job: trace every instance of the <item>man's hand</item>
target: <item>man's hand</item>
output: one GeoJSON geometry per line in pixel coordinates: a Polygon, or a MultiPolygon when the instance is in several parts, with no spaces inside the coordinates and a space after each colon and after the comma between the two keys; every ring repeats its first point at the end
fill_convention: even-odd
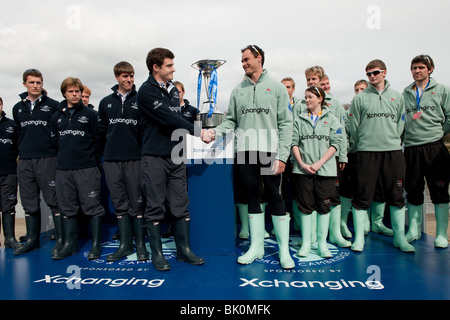
{"type": "Polygon", "coordinates": [[[214,129],[202,129],[201,139],[206,143],[210,143],[211,141],[215,140],[215,133],[214,129]]]}
{"type": "Polygon", "coordinates": [[[273,165],[271,169],[273,175],[277,175],[283,173],[285,169],[285,163],[279,160],[276,160],[273,165]]]}

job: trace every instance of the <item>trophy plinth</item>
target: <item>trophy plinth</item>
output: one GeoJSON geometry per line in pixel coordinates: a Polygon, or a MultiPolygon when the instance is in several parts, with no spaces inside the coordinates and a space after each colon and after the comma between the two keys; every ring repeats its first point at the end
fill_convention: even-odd
{"type": "Polygon", "coordinates": [[[217,85],[217,69],[225,63],[225,60],[207,59],[203,59],[192,64],[192,67],[199,70],[198,88],[197,95],[197,107],[199,111],[196,119],[201,122],[203,128],[212,128],[217,126],[223,121],[224,114],[218,110],[216,103],[217,85]],[[206,90],[207,100],[203,104],[202,108],[200,110],[200,105],[201,83],[202,77],[203,75],[206,90]]]}

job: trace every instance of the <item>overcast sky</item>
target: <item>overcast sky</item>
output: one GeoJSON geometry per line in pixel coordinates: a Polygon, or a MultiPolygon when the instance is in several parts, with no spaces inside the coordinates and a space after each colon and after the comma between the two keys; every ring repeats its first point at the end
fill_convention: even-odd
{"type": "Polygon", "coordinates": [[[106,1],[58,1],[54,0],[26,1],[17,0],[2,3],[0,23],[0,95],[4,100],[4,109],[10,117],[12,106],[19,100],[18,94],[24,91],[21,78],[24,70],[35,67],[44,74],[44,87],[55,100],[63,100],[59,88],[62,80],[69,76],[79,77],[83,83],[92,89],[91,103],[97,107],[100,99],[111,93],[110,89],[115,83],[113,68],[115,63],[124,60],[132,63],[136,70],[135,83],[138,88],[148,76],[145,60],[148,51],[155,47],[167,47],[175,53],[175,79],[184,83],[187,91],[186,96],[196,107],[197,71],[190,66],[196,61],[207,58],[227,60],[218,70],[218,106],[221,111],[226,111],[231,90],[242,80],[241,55],[240,49],[249,44],[256,44],[266,52],[266,69],[276,80],[291,75],[297,82],[296,96],[303,97],[305,85],[304,71],[308,66],[321,65],[330,77],[332,94],[344,103],[350,102],[353,96],[353,83],[366,76],[364,69],[368,61],[378,58],[387,63],[388,73],[387,78],[395,90],[402,91],[412,80],[409,69],[411,59],[418,54],[428,54],[435,60],[436,70],[433,75],[438,82],[449,84],[450,59],[449,22],[450,2],[446,1],[340,0],[291,1],[281,0],[224,0],[156,1],[152,0],[106,1]]]}

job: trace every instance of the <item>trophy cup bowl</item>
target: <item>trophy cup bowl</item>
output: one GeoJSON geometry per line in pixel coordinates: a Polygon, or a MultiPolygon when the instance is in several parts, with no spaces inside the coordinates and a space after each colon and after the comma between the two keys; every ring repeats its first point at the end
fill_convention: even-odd
{"type": "Polygon", "coordinates": [[[204,59],[196,62],[192,64],[192,67],[200,71],[203,75],[207,98],[197,116],[197,121],[201,121],[202,125],[202,128],[212,128],[217,126],[223,121],[224,114],[218,110],[212,97],[210,96],[209,87],[211,76],[213,70],[218,68],[223,65],[226,61],[225,60],[209,59],[204,59]],[[214,108],[213,113],[208,117],[209,113],[211,104],[214,104],[214,108]]]}

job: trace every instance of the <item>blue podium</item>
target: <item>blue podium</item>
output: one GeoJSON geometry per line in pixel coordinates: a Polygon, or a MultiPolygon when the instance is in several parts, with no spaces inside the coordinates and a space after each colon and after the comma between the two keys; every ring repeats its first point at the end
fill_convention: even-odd
{"type": "Polygon", "coordinates": [[[235,255],[236,245],[236,234],[235,223],[236,219],[233,186],[233,158],[234,154],[232,137],[220,140],[210,144],[205,144],[198,138],[188,136],[187,143],[188,157],[187,174],[188,180],[189,208],[191,216],[191,245],[194,252],[199,255],[235,255]]]}

